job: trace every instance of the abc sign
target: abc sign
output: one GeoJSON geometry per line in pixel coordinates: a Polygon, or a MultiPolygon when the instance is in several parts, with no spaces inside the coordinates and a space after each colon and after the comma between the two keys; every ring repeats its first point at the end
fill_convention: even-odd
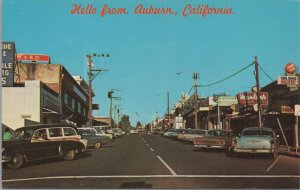
{"type": "Polygon", "coordinates": [[[288,74],[295,74],[296,70],[296,65],[292,63],[287,63],[285,66],[285,72],[288,74]]]}

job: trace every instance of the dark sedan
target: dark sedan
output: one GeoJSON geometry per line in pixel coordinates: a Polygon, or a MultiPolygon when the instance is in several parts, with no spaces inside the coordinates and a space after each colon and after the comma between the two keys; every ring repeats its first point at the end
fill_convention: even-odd
{"type": "Polygon", "coordinates": [[[2,163],[6,163],[9,168],[15,169],[23,166],[25,162],[30,161],[43,159],[55,157],[61,157],[65,160],[71,160],[75,159],[76,153],[82,152],[85,148],[84,144],[80,138],[75,127],[67,125],[37,125],[33,126],[29,126],[20,128],[16,130],[12,136],[11,140],[7,141],[2,141],[2,163]]]}

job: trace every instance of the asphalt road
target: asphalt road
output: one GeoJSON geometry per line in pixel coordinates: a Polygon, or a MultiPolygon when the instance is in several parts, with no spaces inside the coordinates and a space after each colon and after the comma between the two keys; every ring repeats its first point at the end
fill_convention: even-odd
{"type": "Polygon", "coordinates": [[[190,144],[169,139],[156,135],[132,135],[116,139],[106,146],[99,149],[91,149],[79,156],[76,160],[67,162],[57,159],[45,160],[37,162],[29,163],[21,169],[13,170],[7,168],[3,168],[2,173],[2,188],[112,188],[194,188],[198,189],[217,188],[265,188],[269,189],[280,188],[285,188],[299,189],[300,185],[300,159],[281,155],[276,159],[272,159],[265,155],[243,155],[236,157],[228,157],[225,152],[216,150],[207,150],[205,151],[196,149],[190,144]]]}

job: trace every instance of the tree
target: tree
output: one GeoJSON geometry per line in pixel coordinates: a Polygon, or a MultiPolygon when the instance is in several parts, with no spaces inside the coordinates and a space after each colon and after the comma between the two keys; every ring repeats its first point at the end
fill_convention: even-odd
{"type": "Polygon", "coordinates": [[[121,118],[120,123],[119,122],[120,125],[120,129],[121,127],[124,131],[128,131],[130,127],[130,117],[127,115],[123,115],[121,118]]]}

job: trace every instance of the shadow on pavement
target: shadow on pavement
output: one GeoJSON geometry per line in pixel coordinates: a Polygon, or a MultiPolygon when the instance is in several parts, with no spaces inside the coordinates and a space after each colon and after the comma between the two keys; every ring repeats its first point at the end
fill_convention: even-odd
{"type": "Polygon", "coordinates": [[[138,188],[142,188],[143,189],[148,188],[152,188],[152,185],[151,184],[147,184],[144,182],[139,181],[137,182],[125,182],[121,184],[119,188],[136,188],[134,189],[138,188]]]}

